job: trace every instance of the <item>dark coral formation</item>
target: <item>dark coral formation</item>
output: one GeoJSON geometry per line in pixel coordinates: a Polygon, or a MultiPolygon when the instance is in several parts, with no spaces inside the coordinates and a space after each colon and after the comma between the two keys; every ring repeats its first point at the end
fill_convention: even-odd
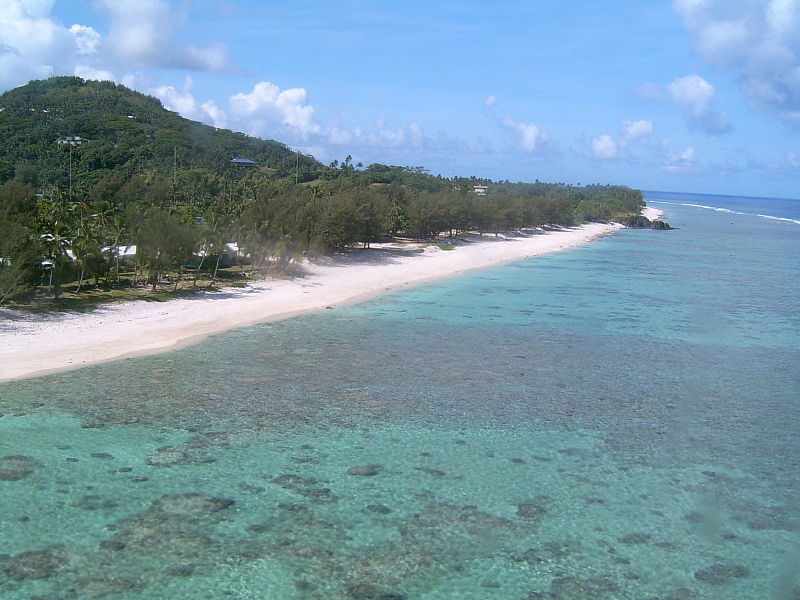
{"type": "Polygon", "coordinates": [[[278,485],[287,490],[305,497],[309,498],[316,503],[330,503],[338,501],[339,498],[327,487],[321,487],[317,485],[319,483],[317,479],[313,477],[305,477],[295,474],[284,474],[275,478],[271,482],[278,485]]]}
{"type": "Polygon", "coordinates": [[[543,498],[538,498],[531,501],[518,504],[516,513],[518,517],[530,521],[537,521],[543,518],[547,513],[547,509],[543,498]]]}
{"type": "Polygon", "coordinates": [[[16,481],[26,477],[42,466],[40,462],[32,457],[21,455],[11,455],[0,458],[0,481],[16,481]]]}
{"type": "Polygon", "coordinates": [[[193,436],[186,442],[178,446],[165,446],[158,448],[157,452],[146,457],[146,463],[151,466],[164,467],[187,464],[199,464],[211,462],[216,460],[207,453],[210,448],[225,448],[229,446],[228,436],[227,432],[210,432],[193,436]]]}
{"type": "Polygon", "coordinates": [[[750,575],[749,570],[745,567],[738,565],[721,564],[717,563],[709,566],[694,573],[694,577],[698,580],[708,584],[717,585],[723,585],[735,580],[750,575]]]}
{"type": "Polygon", "coordinates": [[[69,563],[67,552],[63,545],[55,545],[41,550],[24,552],[14,556],[0,555],[0,572],[10,579],[19,581],[29,579],[45,579],[68,569],[69,563]]]}
{"type": "Polygon", "coordinates": [[[371,465],[357,466],[352,467],[346,472],[350,475],[361,476],[374,476],[381,472],[383,466],[376,464],[369,464],[371,465]]]}

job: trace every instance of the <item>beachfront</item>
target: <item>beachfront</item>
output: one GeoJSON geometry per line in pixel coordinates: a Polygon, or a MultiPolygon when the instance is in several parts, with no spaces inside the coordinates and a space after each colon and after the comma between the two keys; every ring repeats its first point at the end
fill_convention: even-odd
{"type": "MultiPolygon", "coordinates": [[[[433,245],[401,246],[394,244],[377,245],[373,248],[301,265],[304,275],[287,280],[263,280],[242,288],[230,288],[187,299],[178,299],[163,303],[140,301],[105,306],[87,314],[64,314],[29,317],[0,321],[0,381],[30,377],[107,361],[164,351],[196,342],[205,337],[228,330],[361,300],[406,286],[444,278],[474,270],[576,247],[617,231],[621,225],[592,223],[578,227],[511,237],[475,236],[452,251],[445,251],[433,245]]],[[[647,207],[643,214],[651,219],[660,216],[660,211],[647,207]]]]}

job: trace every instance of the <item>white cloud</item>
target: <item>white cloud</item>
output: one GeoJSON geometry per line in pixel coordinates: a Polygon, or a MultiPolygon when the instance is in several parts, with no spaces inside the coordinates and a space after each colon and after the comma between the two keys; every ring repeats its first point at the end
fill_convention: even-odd
{"type": "Polygon", "coordinates": [[[320,127],[315,121],[315,109],[307,103],[308,95],[304,88],[291,88],[283,91],[276,85],[270,82],[258,82],[250,92],[234,94],[229,101],[230,112],[235,119],[248,124],[247,132],[253,135],[267,134],[273,136],[276,129],[286,126],[304,139],[309,134],[320,132],[320,127]]]}
{"type": "Polygon", "coordinates": [[[91,27],[74,24],[68,29],[74,38],[78,49],[78,54],[85,55],[91,55],[97,53],[101,38],[100,34],[91,27]]]}
{"type": "Polygon", "coordinates": [[[693,147],[689,147],[681,152],[675,153],[667,151],[664,158],[661,168],[665,172],[677,174],[690,174],[699,172],[698,163],[695,151],[693,147]]]}
{"type": "Polygon", "coordinates": [[[5,89],[25,83],[31,79],[47,77],[57,73],[71,73],[77,61],[78,54],[90,46],[91,28],[83,28],[73,32],[48,17],[53,3],[46,1],[0,0],[0,89],[5,89]]]}
{"type": "Polygon", "coordinates": [[[214,43],[203,46],[182,46],[176,43],[176,32],[182,24],[181,17],[163,0],[97,0],[96,5],[105,9],[111,20],[109,35],[103,35],[91,27],[79,23],[67,27],[50,16],[54,2],[50,0],[0,0],[0,91],[26,83],[32,79],[45,78],[53,75],[76,74],[83,77],[98,77],[104,79],[114,79],[113,72],[125,72],[133,68],[174,68],[215,72],[230,70],[225,44],[214,43]]]}
{"type": "Polygon", "coordinates": [[[210,118],[213,125],[220,128],[227,128],[228,126],[227,116],[224,110],[218,106],[216,102],[212,100],[209,100],[201,104],[202,109],[210,118]]]}
{"type": "Polygon", "coordinates": [[[518,122],[514,118],[507,116],[502,122],[503,125],[514,133],[517,142],[526,152],[536,152],[544,150],[548,145],[550,140],[549,135],[533,123],[518,122]]]}
{"type": "Polygon", "coordinates": [[[491,107],[495,105],[497,101],[497,97],[493,94],[490,95],[485,98],[484,103],[485,107],[491,107]]]}
{"type": "Polygon", "coordinates": [[[754,105],[769,110],[794,123],[800,124],[800,3],[796,0],[755,0],[733,2],[729,0],[674,0],[673,9],[682,16],[686,26],[695,36],[695,46],[697,53],[711,64],[732,69],[738,72],[744,93],[754,105]]]}
{"type": "Polygon", "coordinates": [[[116,77],[112,72],[105,70],[97,69],[84,65],[79,65],[74,68],[73,74],[86,80],[109,81],[116,82],[116,77]]]}
{"type": "Polygon", "coordinates": [[[591,144],[594,155],[596,158],[605,159],[610,159],[619,158],[624,148],[624,144],[616,140],[609,134],[602,134],[592,140],[591,144]]]}
{"type": "Polygon", "coordinates": [[[143,73],[138,71],[136,72],[127,73],[121,77],[119,82],[130,89],[141,90],[145,90],[145,93],[153,93],[149,88],[153,85],[153,81],[143,73]]]}
{"type": "Polygon", "coordinates": [[[800,169],[800,156],[793,152],[787,152],[784,157],[787,163],[791,168],[796,169],[800,169]]]}
{"type": "Polygon", "coordinates": [[[715,90],[713,86],[700,76],[695,74],[676,79],[666,87],[672,101],[682,109],[686,118],[689,127],[711,134],[720,134],[728,132],[733,128],[731,121],[725,113],[717,111],[712,109],[715,99],[715,90]]]}
{"type": "Polygon", "coordinates": [[[650,136],[654,130],[652,122],[647,120],[624,120],[620,127],[621,137],[615,137],[609,134],[602,134],[593,138],[590,143],[593,157],[606,160],[615,159],[630,157],[630,148],[638,144],[637,140],[650,136]]]}
{"type": "Polygon", "coordinates": [[[624,137],[628,140],[632,140],[643,137],[647,137],[653,133],[654,129],[653,122],[646,120],[639,120],[637,121],[625,120],[622,128],[624,137]]]}
{"type": "Polygon", "coordinates": [[[380,120],[376,125],[376,129],[360,137],[366,140],[369,146],[376,147],[388,147],[419,148],[423,143],[425,138],[423,129],[417,123],[412,122],[406,127],[388,128],[385,120],[380,120]]]}
{"type": "Polygon", "coordinates": [[[666,87],[672,98],[678,105],[682,107],[694,117],[700,117],[709,111],[715,94],[713,86],[701,77],[697,75],[692,75],[676,79],[666,87]]]}
{"type": "Polygon", "coordinates": [[[111,20],[111,24],[108,36],[104,39],[104,46],[114,55],[117,60],[136,67],[159,68],[174,68],[200,71],[219,72],[230,70],[226,46],[221,43],[215,43],[202,47],[192,45],[180,46],[175,43],[175,33],[182,23],[179,15],[173,12],[169,4],[161,0],[98,0],[98,4],[106,10],[111,20]]]}
{"type": "Polygon", "coordinates": [[[3,0],[0,4],[0,12],[13,19],[19,19],[24,17],[33,18],[43,18],[47,17],[52,9],[55,0],[3,0]]]}
{"type": "Polygon", "coordinates": [[[149,93],[160,99],[165,107],[188,118],[266,138],[277,139],[294,147],[321,157],[331,158],[337,156],[342,146],[350,153],[362,152],[367,154],[376,149],[397,151],[403,153],[422,149],[462,148],[464,144],[456,140],[430,140],[419,123],[411,122],[405,126],[390,126],[385,119],[377,121],[373,128],[326,126],[317,122],[314,107],[308,102],[308,93],[302,87],[283,90],[271,82],[259,82],[251,91],[233,94],[223,107],[212,100],[201,102],[192,93],[192,79],[188,76],[180,89],[170,85],[143,88],[149,93]]]}
{"type": "Polygon", "coordinates": [[[189,119],[204,121],[213,120],[210,115],[196,100],[191,92],[193,81],[191,77],[186,77],[182,90],[179,90],[172,86],[168,85],[162,85],[148,91],[150,93],[161,100],[165,108],[172,110],[189,119]]]}
{"type": "Polygon", "coordinates": [[[192,93],[192,79],[188,76],[181,89],[168,85],[151,88],[147,91],[160,99],[166,108],[173,110],[188,118],[212,124],[217,127],[228,127],[256,136],[278,139],[295,146],[307,148],[312,147],[346,146],[351,150],[361,148],[385,148],[408,149],[419,148],[427,143],[423,128],[415,121],[404,127],[390,127],[385,120],[379,120],[373,129],[365,130],[360,127],[347,129],[336,126],[324,127],[317,122],[314,108],[308,101],[308,92],[302,88],[281,89],[271,82],[261,82],[255,85],[251,91],[233,94],[224,108],[212,100],[199,102],[192,93]]]}

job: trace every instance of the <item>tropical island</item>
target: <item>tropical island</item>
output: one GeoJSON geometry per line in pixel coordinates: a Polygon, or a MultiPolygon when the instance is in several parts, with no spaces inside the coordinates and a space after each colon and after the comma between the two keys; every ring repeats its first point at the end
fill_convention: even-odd
{"type": "Polygon", "coordinates": [[[248,272],[281,271],[293,260],[396,238],[419,240],[453,239],[463,232],[492,233],[616,220],[638,214],[644,205],[641,192],[621,186],[595,185],[580,187],[540,182],[526,183],[430,175],[424,168],[353,163],[350,156],[327,165],[274,141],[255,138],[191,121],[163,108],[158,100],[110,82],[86,81],[77,77],[53,77],[10,90],[0,97],[0,303],[40,296],[58,298],[68,290],[75,293],[149,286],[150,290],[185,287],[184,279],[213,285],[225,265],[245,266],[248,272]]]}
{"type": "Polygon", "coordinates": [[[230,328],[348,302],[407,285],[578,245],[618,229],[623,221],[642,227],[643,196],[640,191],[613,185],[572,186],[559,183],[525,183],[433,175],[421,167],[353,163],[351,156],[325,165],[278,142],[256,138],[191,121],[163,108],[158,100],[110,82],[86,81],[76,77],[57,77],[33,82],[0,95],[0,304],[10,307],[0,333],[3,342],[1,380],[169,348],[230,328]],[[201,293],[215,298],[201,309],[177,298],[201,293]],[[35,312],[73,311],[57,319],[37,319],[35,312]],[[145,301],[170,299],[169,309],[145,301]],[[104,310],[78,315],[100,304],[104,310]],[[141,301],[107,306],[115,300],[141,301]]]}

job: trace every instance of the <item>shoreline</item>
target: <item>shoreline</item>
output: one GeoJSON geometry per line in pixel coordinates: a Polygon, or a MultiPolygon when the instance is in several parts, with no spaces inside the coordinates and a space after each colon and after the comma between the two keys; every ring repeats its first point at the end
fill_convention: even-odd
{"type": "Polygon", "coordinates": [[[664,216],[664,211],[660,209],[654,208],[649,206],[645,206],[642,210],[641,214],[647,218],[652,221],[657,220],[662,220],[664,216]]]}
{"type": "MultiPolygon", "coordinates": [[[[353,251],[302,265],[303,276],[287,280],[264,280],[239,288],[226,288],[217,292],[202,292],[196,297],[159,302],[134,301],[100,307],[89,313],[61,313],[0,320],[0,382],[28,378],[110,361],[162,352],[190,345],[217,333],[361,301],[384,293],[489,267],[573,248],[612,234],[623,227],[618,224],[591,223],[578,227],[549,231],[534,230],[518,236],[481,237],[471,236],[452,250],[442,250],[435,245],[417,244],[380,244],[371,249],[353,251]]],[[[647,208],[642,213],[652,219],[664,212],[647,208]]]]}

